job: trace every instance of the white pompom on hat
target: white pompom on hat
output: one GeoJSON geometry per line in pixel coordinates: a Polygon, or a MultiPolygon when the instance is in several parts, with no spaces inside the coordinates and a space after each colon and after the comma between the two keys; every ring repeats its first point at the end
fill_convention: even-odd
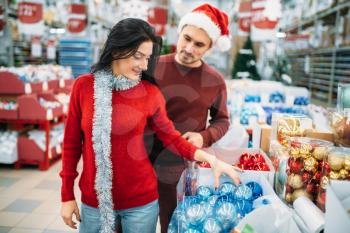
{"type": "Polygon", "coordinates": [[[225,13],[214,7],[209,4],[203,4],[196,8],[191,12],[182,17],[179,23],[178,32],[180,33],[185,25],[190,25],[195,26],[201,28],[206,31],[208,35],[212,41],[214,45],[220,49],[220,51],[226,51],[230,49],[231,45],[231,41],[229,36],[228,23],[228,17],[225,13]]]}

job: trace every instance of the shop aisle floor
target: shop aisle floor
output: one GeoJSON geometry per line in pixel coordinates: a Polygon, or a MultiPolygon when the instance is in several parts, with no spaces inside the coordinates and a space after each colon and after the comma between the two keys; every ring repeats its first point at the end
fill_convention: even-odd
{"type": "MultiPolygon", "coordinates": [[[[58,174],[61,168],[61,162],[58,161],[46,171],[40,171],[35,167],[26,167],[19,169],[14,169],[13,167],[1,165],[0,168],[0,233],[54,233],[77,232],[79,230],[74,230],[65,225],[60,216],[60,189],[61,181],[58,174]]],[[[75,191],[76,196],[80,197],[80,192],[76,184],[75,191]]],[[[160,232],[158,223],[157,232],[160,232]]],[[[81,164],[79,164],[79,171],[81,168],[81,164]]]]}

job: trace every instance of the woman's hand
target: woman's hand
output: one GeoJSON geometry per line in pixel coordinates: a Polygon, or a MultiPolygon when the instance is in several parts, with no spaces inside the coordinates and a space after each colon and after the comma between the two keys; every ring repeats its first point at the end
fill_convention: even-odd
{"type": "Polygon", "coordinates": [[[195,153],[195,160],[203,162],[208,162],[210,165],[214,175],[215,180],[214,181],[214,186],[216,189],[219,185],[219,180],[220,176],[224,173],[228,175],[236,184],[240,184],[240,179],[238,173],[234,170],[241,170],[216,158],[215,156],[208,153],[202,150],[197,150],[195,153]]]}
{"type": "Polygon", "coordinates": [[[61,207],[61,216],[63,219],[65,223],[65,224],[74,229],[77,229],[76,225],[77,223],[73,221],[73,214],[75,214],[75,218],[80,222],[81,221],[80,216],[79,209],[77,204],[75,200],[71,200],[73,201],[62,202],[61,207]]]}

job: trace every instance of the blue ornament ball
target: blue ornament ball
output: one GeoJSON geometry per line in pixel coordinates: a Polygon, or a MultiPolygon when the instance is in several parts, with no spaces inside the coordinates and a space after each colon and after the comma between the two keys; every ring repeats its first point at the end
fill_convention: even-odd
{"type": "Polygon", "coordinates": [[[220,222],[219,223],[216,219],[212,218],[208,218],[208,220],[207,218],[203,224],[203,233],[221,233],[223,229],[222,229],[220,222]]]}
{"type": "Polygon", "coordinates": [[[206,215],[206,217],[209,217],[215,214],[213,210],[214,210],[214,206],[210,205],[208,202],[204,201],[200,204],[202,205],[206,215]]]}
{"type": "Polygon", "coordinates": [[[190,228],[185,231],[183,232],[186,233],[200,233],[202,232],[198,229],[192,228],[190,228]]]}
{"type": "Polygon", "coordinates": [[[237,219],[237,213],[236,208],[234,204],[229,202],[224,202],[217,206],[216,211],[216,215],[218,220],[223,223],[235,223],[237,219]]]}
{"type": "Polygon", "coordinates": [[[236,199],[241,200],[251,200],[253,197],[253,193],[251,189],[247,185],[241,184],[242,185],[238,185],[234,192],[234,195],[236,199]]]}
{"type": "Polygon", "coordinates": [[[238,216],[239,219],[243,218],[246,214],[250,213],[253,209],[253,205],[252,201],[248,200],[236,200],[235,205],[235,206],[238,216]]]}
{"type": "Polygon", "coordinates": [[[207,202],[212,206],[214,206],[219,196],[214,194],[213,196],[212,194],[212,196],[208,198],[207,202]]]}
{"type": "Polygon", "coordinates": [[[204,220],[206,216],[206,213],[204,208],[203,205],[199,204],[193,204],[186,210],[185,211],[187,219],[187,220],[189,223],[190,224],[196,226],[202,223],[204,220]]]}
{"type": "Polygon", "coordinates": [[[188,209],[191,205],[195,204],[199,204],[201,202],[201,198],[198,196],[185,196],[183,200],[179,203],[179,207],[183,210],[184,210],[188,209]]]}
{"type": "Polygon", "coordinates": [[[234,190],[235,192],[236,186],[236,185],[230,182],[225,182],[223,183],[219,186],[218,191],[220,195],[233,194],[234,190]]]}
{"type": "Polygon", "coordinates": [[[234,195],[222,195],[218,197],[216,201],[215,206],[219,206],[224,203],[234,203],[235,199],[234,200],[234,195]]]}
{"type": "Polygon", "coordinates": [[[196,194],[201,197],[202,197],[203,200],[207,200],[213,193],[212,189],[210,187],[206,186],[199,186],[197,189],[196,194]]]}
{"type": "Polygon", "coordinates": [[[252,190],[253,198],[254,199],[255,199],[263,195],[263,191],[261,185],[256,182],[252,182],[254,181],[246,183],[246,187],[247,186],[252,190]]]}

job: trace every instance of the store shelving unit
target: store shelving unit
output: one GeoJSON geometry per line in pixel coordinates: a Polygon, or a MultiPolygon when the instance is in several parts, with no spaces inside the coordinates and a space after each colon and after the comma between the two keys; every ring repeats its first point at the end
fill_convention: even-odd
{"type": "MultiPolygon", "coordinates": [[[[328,106],[334,106],[336,102],[338,83],[350,83],[350,46],[345,45],[341,46],[337,46],[334,39],[332,47],[324,48],[315,48],[303,50],[291,51],[287,51],[287,55],[290,61],[292,68],[292,75],[294,84],[300,86],[307,87],[311,92],[312,98],[328,106]]],[[[335,35],[340,22],[340,16],[345,15],[349,9],[350,11],[350,1],[344,1],[326,10],[317,13],[310,17],[284,29],[287,33],[300,33],[303,29],[314,26],[316,25],[318,21],[323,20],[328,25],[332,25],[335,27],[328,33],[334,33],[335,35]]],[[[315,26],[314,30],[317,30],[315,26]]]]}

